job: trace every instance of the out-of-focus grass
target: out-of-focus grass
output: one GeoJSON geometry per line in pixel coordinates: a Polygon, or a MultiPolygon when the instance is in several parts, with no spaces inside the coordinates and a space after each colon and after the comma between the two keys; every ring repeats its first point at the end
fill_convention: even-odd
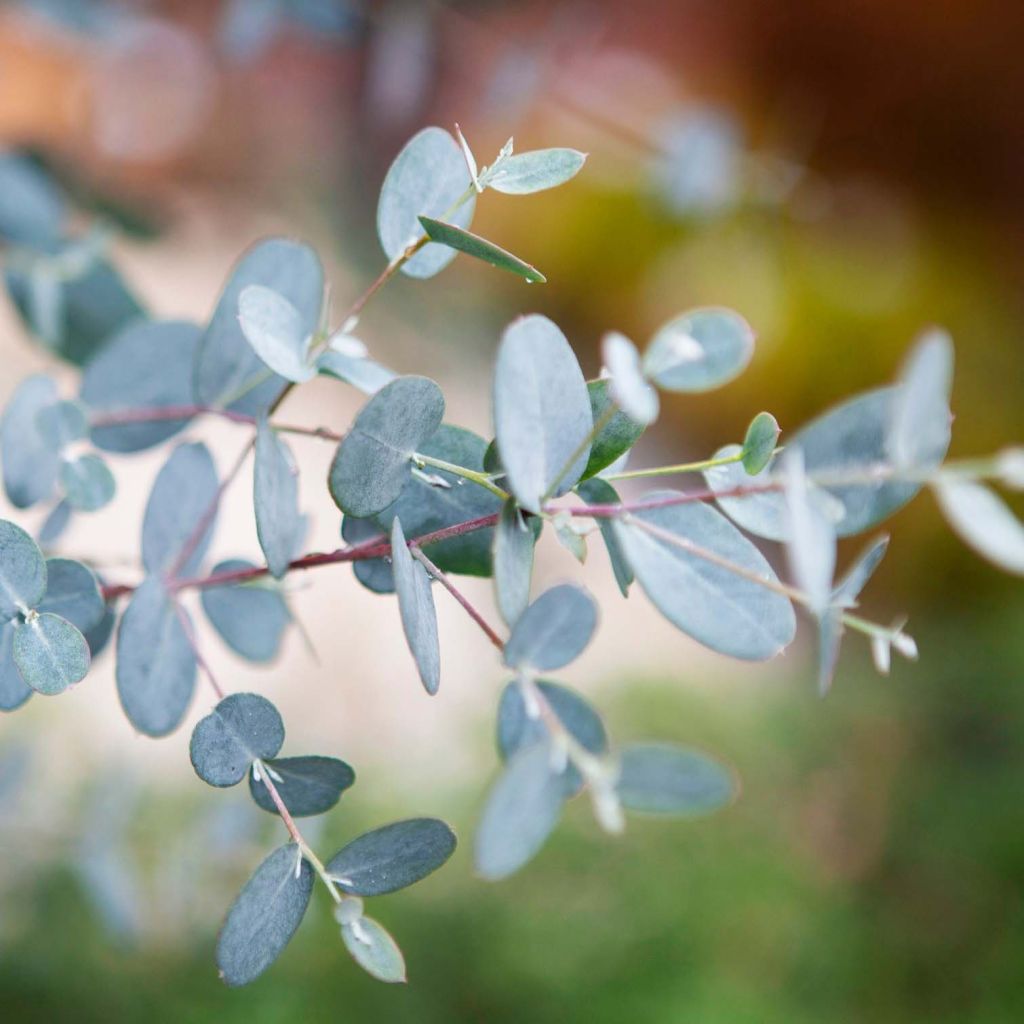
{"type": "MultiPolygon", "coordinates": [[[[410,985],[385,987],[363,976],[346,957],[322,893],[317,893],[304,927],[277,966],[247,990],[227,991],[215,977],[211,933],[187,931],[178,939],[132,951],[105,938],[71,874],[62,868],[5,897],[6,940],[0,953],[0,1006],[9,1021],[237,1021],[252,1024],[287,1021],[489,1022],[646,1021],[730,1022],[925,1021],[996,1024],[1024,1018],[1019,966],[1024,955],[1024,831],[1018,806],[1024,787],[1024,605],[1019,603],[937,618],[919,632],[923,658],[917,666],[898,665],[893,680],[876,679],[853,641],[831,698],[819,703],[797,657],[791,682],[747,687],[721,698],[664,680],[639,680],[610,701],[608,721],[618,739],[652,735],[708,746],[734,762],[744,779],[744,795],[734,807],[703,822],[633,820],[624,839],[606,840],[597,834],[583,801],[576,801],[550,847],[523,873],[498,886],[471,877],[470,834],[485,778],[467,778],[456,818],[463,840],[454,862],[415,890],[371,902],[370,911],[395,932],[409,960],[410,985]]],[[[195,900],[228,902],[239,877],[210,888],[210,877],[246,871],[236,857],[199,851],[195,900]]],[[[171,839],[182,809],[156,806],[135,838],[141,858],[171,839]]],[[[389,817],[389,809],[357,805],[332,817],[345,834],[389,817]]],[[[268,821],[267,846],[279,838],[268,821]]],[[[244,794],[220,794],[221,805],[244,794]]]]}

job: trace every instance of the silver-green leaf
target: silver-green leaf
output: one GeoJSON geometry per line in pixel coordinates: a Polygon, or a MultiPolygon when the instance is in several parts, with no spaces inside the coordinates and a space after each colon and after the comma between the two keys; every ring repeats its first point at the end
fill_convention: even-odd
{"type": "Polygon", "coordinates": [[[85,512],[97,511],[107,505],[114,497],[116,486],[114,477],[106,462],[99,455],[88,453],[71,459],[63,460],[60,469],[60,483],[66,500],[73,509],[85,512]]]}
{"type": "Polygon", "coordinates": [[[522,614],[528,605],[534,558],[535,538],[534,532],[528,527],[514,501],[510,499],[503,507],[494,534],[493,566],[495,593],[499,610],[506,623],[514,623],[522,614]]]}
{"type": "Polygon", "coordinates": [[[27,620],[16,628],[13,640],[13,657],[22,678],[36,692],[48,695],[58,694],[85,677],[90,665],[89,648],[81,632],[67,620],[52,613],[30,613],[27,620]]]}
{"type": "Polygon", "coordinates": [[[647,349],[643,361],[644,374],[661,388],[677,392],[701,392],[721,386],[739,375],[749,363],[754,351],[754,334],[748,323],[735,312],[723,308],[709,307],[692,310],[674,319],[658,330],[647,349]]]}
{"type": "Polygon", "coordinates": [[[709,813],[729,803],[736,795],[736,784],[732,773],[719,762],[694,750],[658,743],[642,743],[628,746],[622,751],[617,789],[622,804],[629,809],[648,813],[696,816],[709,813]]]}
{"type": "Polygon", "coordinates": [[[296,383],[308,381],[317,374],[316,368],[307,356],[311,337],[308,324],[295,306],[275,290],[258,284],[244,287],[239,296],[239,322],[243,335],[264,364],[284,379],[296,383]]]}
{"type": "Polygon", "coordinates": [[[36,607],[45,595],[47,580],[46,564],[42,553],[32,538],[16,524],[0,519],[0,622],[5,622],[36,607]]]}
{"type": "Polygon", "coordinates": [[[935,486],[935,493],[947,521],[964,542],[982,556],[1004,570],[1019,575],[1024,575],[1024,526],[1015,516],[1008,505],[987,485],[974,481],[943,476],[935,486]]]}
{"type": "Polygon", "coordinates": [[[305,524],[298,507],[298,469],[289,447],[263,418],[258,423],[255,451],[254,478],[254,507],[258,539],[272,576],[279,579],[285,574],[304,532],[305,524]]]}
{"type": "Polygon", "coordinates": [[[602,344],[602,358],[609,377],[609,390],[618,407],[638,424],[646,426],[654,422],[659,412],[659,398],[657,392],[646,380],[641,369],[640,355],[633,343],[623,333],[611,332],[605,335],[602,344]]]}
{"type": "Polygon", "coordinates": [[[249,693],[230,694],[219,702],[212,712],[197,723],[190,741],[190,758],[197,775],[211,786],[226,787],[235,785],[243,779],[254,760],[275,757],[284,741],[284,726],[279,713],[272,703],[260,695],[249,693]]]}
{"type": "Polygon", "coordinates": [[[503,654],[505,664],[512,668],[545,671],[561,668],[577,658],[590,642],[597,625],[597,608],[592,598],[582,587],[571,584],[562,584],[546,590],[527,608],[514,624],[503,654]]]}
{"type": "Polygon", "coordinates": [[[355,782],[355,773],[349,765],[337,758],[320,756],[299,756],[286,758],[264,759],[262,768],[258,774],[250,770],[248,777],[250,793],[258,806],[271,813],[278,814],[279,810],[263,780],[263,775],[269,771],[274,786],[292,817],[302,817],[322,814],[336,805],[342,793],[355,782]]]}
{"type": "Polygon", "coordinates": [[[406,970],[403,955],[391,935],[374,919],[365,916],[361,916],[341,926],[341,935],[347,949],[358,964],[375,979],[388,983],[404,983],[406,979],[406,970]]]}
{"type": "Polygon", "coordinates": [[[392,566],[404,633],[423,685],[429,695],[437,694],[440,680],[440,656],[436,614],[429,576],[424,566],[414,559],[407,546],[400,522],[397,516],[393,521],[391,534],[392,566]]]}
{"type": "Polygon", "coordinates": [[[546,283],[546,277],[533,266],[513,254],[482,237],[452,224],[420,215],[419,220],[426,234],[432,241],[474,257],[500,269],[504,269],[517,275],[532,283],[546,283]]]}

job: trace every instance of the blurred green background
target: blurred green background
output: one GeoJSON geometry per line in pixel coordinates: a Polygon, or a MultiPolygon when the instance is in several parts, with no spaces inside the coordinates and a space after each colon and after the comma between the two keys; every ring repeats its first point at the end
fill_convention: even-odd
{"type": "MultiPolygon", "coordinates": [[[[361,336],[398,369],[437,376],[463,419],[484,416],[489,362],[502,326],[519,312],[541,310],[559,322],[594,375],[601,333],[614,327],[642,342],[670,315],[695,304],[730,304],[755,325],[760,349],[748,374],[719,393],[672,401],[634,463],[708,455],[767,407],[788,431],[836,400],[892,376],[914,334],[934,322],[950,328],[958,348],[953,455],[989,452],[1024,435],[1023,135],[1019,123],[1021,6],[952,2],[936,12],[910,2],[762,10],[760,4],[658,3],[53,2],[0,7],[0,144],[32,151],[143,215],[148,232],[115,242],[115,259],[160,314],[207,311],[233,254],[269,230],[310,237],[327,253],[340,308],[381,268],[372,219],[377,187],[393,153],[422,124],[459,122],[483,161],[513,133],[521,150],[560,143],[589,151],[587,169],[571,186],[521,203],[486,195],[474,228],[541,267],[551,283],[534,289],[463,259],[429,285],[400,280],[364,318],[361,336]]],[[[755,672],[704,657],[678,635],[618,626],[614,604],[605,609],[603,650],[572,683],[595,697],[617,739],[651,736],[704,746],[737,766],[745,788],[738,804],[704,822],[633,821],[622,839],[602,837],[579,800],[542,855],[517,877],[495,886],[473,878],[467,842],[439,875],[371,906],[405,949],[410,985],[383,987],[351,966],[321,900],[280,962],[249,989],[228,991],[217,980],[211,951],[221,912],[278,832],[241,794],[202,793],[178,754],[144,771],[151,742],[105,733],[81,759],[53,754],[76,721],[40,701],[0,722],[0,1016],[9,1021],[431,1021],[1004,1022],[1024,1020],[1024,590],[960,547],[925,495],[892,521],[893,547],[864,600],[879,621],[908,611],[922,659],[880,680],[858,640],[848,640],[833,693],[818,700],[807,637],[780,664],[755,672]],[[652,648],[631,671],[630,644],[652,648]]],[[[422,812],[446,817],[467,840],[495,765],[487,697],[446,733],[428,734],[403,771],[402,705],[343,725],[362,782],[323,823],[322,848],[389,819],[422,812]],[[436,761],[436,785],[420,777],[436,761]]],[[[44,359],[5,312],[0,398],[44,359]]],[[[496,697],[501,674],[473,647],[462,672],[496,697]]],[[[279,670],[295,702],[317,674],[286,659],[279,670]]],[[[320,423],[334,400],[316,391],[292,416],[320,423]]],[[[326,545],[337,525],[321,494],[314,509],[326,545]]],[[[132,462],[124,462],[118,480],[132,492],[132,462]]],[[[240,670],[235,688],[264,686],[240,670]]]]}

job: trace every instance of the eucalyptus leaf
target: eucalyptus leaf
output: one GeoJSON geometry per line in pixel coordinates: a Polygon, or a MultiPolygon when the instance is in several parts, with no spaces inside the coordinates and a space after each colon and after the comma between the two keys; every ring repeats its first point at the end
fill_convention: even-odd
{"type": "Polygon", "coordinates": [[[121,620],[117,636],[116,680],[120,702],[131,724],[140,732],[155,737],[167,735],[181,723],[193,695],[197,670],[195,654],[172,600],[158,578],[150,577],[136,590],[121,620]]]}
{"type": "Polygon", "coordinates": [[[537,314],[515,320],[504,333],[497,357],[493,395],[496,441],[508,483],[522,508],[538,513],[545,498],[566,493],[580,478],[590,459],[589,435],[593,426],[588,391],[575,356],[564,335],[553,322],[537,314]]]}
{"type": "Polygon", "coordinates": [[[52,613],[31,613],[27,620],[16,628],[13,640],[13,657],[22,678],[33,690],[46,695],[57,695],[86,676],[90,663],[89,649],[80,631],[68,621],[52,613]]]}
{"type": "Polygon", "coordinates": [[[546,590],[528,607],[514,624],[503,654],[505,664],[512,668],[546,671],[563,667],[578,657],[590,642],[597,624],[597,610],[594,601],[582,587],[571,584],[562,584],[546,590]]]}
{"type": "Polygon", "coordinates": [[[588,479],[603,471],[628,453],[643,433],[645,427],[633,420],[616,406],[609,389],[610,382],[605,378],[588,382],[587,386],[594,424],[605,423],[592,442],[591,453],[581,479],[588,479]]]}
{"type": "Polygon", "coordinates": [[[443,418],[445,405],[442,393],[433,381],[423,377],[407,376],[396,379],[372,397],[359,413],[337,450],[330,469],[329,486],[334,501],[346,514],[366,518],[382,511],[399,497],[409,476],[414,452],[436,432],[443,418]]]}
{"type": "Polygon", "coordinates": [[[910,470],[920,465],[930,469],[934,463],[934,452],[947,450],[950,441],[952,417],[948,406],[953,374],[953,344],[947,332],[935,329],[926,333],[915,346],[903,370],[892,405],[891,416],[885,443],[887,452],[896,466],[910,470]]]}
{"type": "Polygon", "coordinates": [[[1,152],[0,157],[0,235],[9,242],[36,248],[57,242],[62,235],[68,210],[65,198],[51,177],[29,157],[15,152],[1,152]]]}
{"type": "Polygon", "coordinates": [[[520,749],[511,757],[489,794],[475,837],[475,864],[478,873],[487,880],[498,880],[514,873],[535,856],[557,824],[560,817],[565,796],[565,783],[561,775],[553,769],[553,753],[549,741],[543,741],[520,749]]]}
{"type": "Polygon", "coordinates": [[[719,762],[694,750],[658,743],[644,743],[627,746],[622,752],[617,790],[622,804],[629,809],[649,813],[697,816],[709,813],[729,803],[736,795],[736,785],[732,773],[719,762]]]}
{"type": "Polygon", "coordinates": [[[36,417],[36,426],[39,433],[52,450],[58,452],[73,443],[85,437],[88,432],[88,422],[85,409],[80,402],[66,400],[41,408],[36,417]]]}
{"type": "MultiPolygon", "coordinates": [[[[661,613],[686,634],[720,653],[747,660],[760,660],[774,657],[792,641],[795,631],[795,616],[789,599],[769,587],[778,586],[777,576],[758,549],[716,510],[698,501],[635,512],[615,524],[615,532],[640,585],[661,613]],[[640,524],[649,524],[662,535],[655,536],[640,524]],[[741,572],[721,564],[724,560],[741,572]],[[764,580],[766,585],[754,581],[751,577],[764,580]]],[[[680,492],[666,491],[644,495],[643,502],[676,498],[680,492]]]]}
{"type": "Polygon", "coordinates": [[[277,291],[254,283],[243,288],[239,296],[239,322],[243,335],[264,364],[284,379],[297,384],[311,379],[318,372],[307,356],[311,335],[306,320],[296,307],[277,291]]]}
{"type": "Polygon", "coordinates": [[[780,428],[774,416],[767,412],[760,412],[751,422],[746,433],[741,452],[742,456],[742,466],[748,475],[755,476],[764,470],[771,462],[780,433],[780,428]]]}
{"type": "Polygon", "coordinates": [[[299,926],[307,908],[314,883],[314,872],[294,843],[288,843],[270,854],[246,883],[231,907],[218,938],[216,960],[222,979],[232,988],[252,982],[269,967],[283,951],[299,926]]]}
{"type": "Polygon", "coordinates": [[[419,881],[438,869],[450,858],[456,847],[456,835],[444,821],[432,818],[415,818],[399,821],[367,832],[348,843],[326,863],[327,871],[342,891],[364,897],[377,896],[403,889],[419,881]]]}
{"type": "Polygon", "coordinates": [[[86,566],[74,560],[62,558],[46,559],[47,583],[44,599],[37,606],[37,611],[53,613],[67,620],[84,634],[96,628],[104,617],[106,609],[95,574],[86,566]]]}
{"type": "Polygon", "coordinates": [[[258,538],[272,576],[279,579],[285,574],[304,533],[304,522],[298,507],[298,469],[290,449],[280,436],[271,428],[264,418],[258,424],[255,448],[254,483],[254,506],[258,538]]]}
{"type": "Polygon", "coordinates": [[[739,375],[749,363],[754,351],[754,334],[747,322],[735,312],[723,308],[709,307],[690,311],[665,324],[653,337],[643,359],[644,374],[663,389],[679,392],[701,392],[721,386],[739,375]]]}
{"type": "Polygon", "coordinates": [[[654,422],[659,412],[659,400],[657,392],[646,380],[642,372],[639,352],[627,337],[617,332],[611,332],[605,335],[602,344],[602,358],[609,375],[609,393],[621,410],[634,422],[645,426],[654,422]]]}
{"type": "Polygon", "coordinates": [[[378,980],[388,983],[404,983],[406,979],[405,963],[401,951],[390,934],[374,919],[364,916],[343,925],[341,929],[342,938],[350,954],[365,971],[378,980]]]}
{"type": "Polygon", "coordinates": [[[284,726],[280,715],[272,703],[260,695],[249,693],[236,693],[223,698],[210,714],[200,720],[193,731],[189,747],[190,758],[197,775],[211,786],[223,787],[234,786],[243,779],[253,762],[259,759],[275,757],[284,742],[284,726]]]}
{"type": "Polygon", "coordinates": [[[949,476],[940,478],[935,487],[935,493],[942,511],[953,530],[976,552],[1000,568],[1018,575],[1024,575],[1024,527],[1008,506],[990,487],[978,482],[949,476]]]}
{"type": "Polygon", "coordinates": [[[314,250],[306,244],[285,238],[270,238],[256,244],[247,250],[231,270],[208,326],[199,341],[192,380],[195,400],[204,405],[224,406],[244,414],[259,415],[265,413],[284,385],[282,378],[269,373],[267,367],[246,339],[239,321],[239,297],[248,286],[261,286],[271,289],[294,307],[307,336],[313,333],[319,321],[323,301],[324,281],[323,268],[314,250]]]}
{"type": "MultiPolygon", "coordinates": [[[[195,324],[182,321],[134,321],[117,333],[84,368],[79,397],[95,417],[129,413],[134,410],[187,407],[193,404],[192,370],[201,331],[195,324]]],[[[187,416],[179,419],[129,422],[91,428],[91,439],[99,449],[126,454],[158,445],[182,430],[189,421],[187,416]]]]}
{"type": "Polygon", "coordinates": [[[14,635],[18,625],[13,622],[0,623],[0,711],[11,712],[22,706],[34,692],[24,681],[16,665],[13,654],[13,645],[14,635]]]}
{"type": "Polygon", "coordinates": [[[546,277],[530,264],[486,239],[449,223],[420,215],[419,220],[427,236],[433,241],[520,276],[530,283],[546,283],[546,277]]]}
{"type": "MultiPolygon", "coordinates": [[[[625,556],[614,528],[613,521],[607,517],[602,517],[597,520],[601,535],[606,547],[616,582],[623,596],[628,598],[628,590],[634,579],[633,572],[625,556]]],[[[614,488],[607,481],[594,477],[577,484],[576,491],[588,505],[618,505],[622,501],[614,488]]]]}
{"type": "Polygon", "coordinates": [[[262,779],[262,773],[269,771],[277,791],[292,817],[302,817],[322,814],[336,805],[342,793],[355,782],[355,773],[349,765],[337,758],[320,756],[301,756],[285,758],[264,759],[259,780],[251,770],[248,775],[250,793],[258,806],[271,813],[278,814],[278,809],[262,779]]]}
{"type": "MultiPolygon", "coordinates": [[[[389,259],[395,260],[424,235],[419,216],[443,217],[458,227],[468,228],[472,220],[476,197],[460,146],[449,132],[437,127],[427,127],[415,135],[403,148],[389,168],[381,189],[377,212],[377,229],[382,248],[389,259]],[[468,196],[460,206],[454,208],[468,191],[468,196]]],[[[448,246],[428,244],[401,266],[402,274],[421,279],[432,277],[446,267],[456,255],[448,246]]]]}
{"type": "Polygon", "coordinates": [[[60,483],[66,500],[70,507],[78,511],[89,512],[97,511],[107,505],[114,497],[116,486],[114,477],[106,462],[99,455],[88,453],[77,457],[64,460],[60,468],[60,483]]]}
{"type": "MultiPolygon", "coordinates": [[[[142,559],[148,574],[163,574],[172,569],[197,526],[216,504],[219,488],[216,470],[211,456],[204,443],[185,443],[176,447],[158,474],[147,503],[142,526],[142,559]]],[[[181,575],[187,576],[196,572],[211,542],[216,521],[214,514],[194,550],[179,569],[181,575]]]]}
{"type": "Polygon", "coordinates": [[[61,500],[50,511],[39,530],[37,537],[37,542],[43,550],[50,548],[60,539],[70,523],[72,515],[72,509],[66,500],[61,500]]]}
{"type": "MultiPolygon", "coordinates": [[[[259,581],[204,588],[200,595],[204,611],[219,635],[235,653],[252,662],[263,663],[272,661],[279,651],[283,634],[292,619],[284,597],[278,588],[259,581]]],[[[212,570],[214,574],[247,570],[256,568],[252,562],[233,558],[217,564],[212,570]]]]}
{"type": "MultiPolygon", "coordinates": [[[[374,593],[383,594],[390,594],[395,592],[394,578],[390,562],[386,557],[367,559],[361,559],[353,563],[353,572],[361,584],[374,593]]],[[[375,519],[361,519],[353,516],[345,515],[342,520],[341,533],[347,544],[354,546],[377,538],[383,543],[389,543],[388,532],[380,527],[375,519]]]]}
{"type": "Polygon", "coordinates": [[[407,546],[400,521],[396,516],[393,522],[391,534],[392,566],[404,633],[422,682],[428,694],[437,694],[440,680],[440,657],[436,615],[429,577],[425,568],[414,559],[407,546]]]}
{"type": "Polygon", "coordinates": [[[46,563],[41,552],[33,539],[23,530],[12,522],[0,519],[0,622],[5,622],[36,607],[45,595],[47,583],[46,563]]]}
{"type": "Polygon", "coordinates": [[[398,376],[393,371],[368,358],[355,357],[328,349],[320,354],[316,363],[317,368],[320,373],[350,384],[367,395],[373,395],[398,376]]]}
{"type": "Polygon", "coordinates": [[[510,500],[503,505],[499,521],[494,532],[494,553],[493,558],[495,594],[499,610],[506,623],[513,623],[521,616],[529,603],[530,583],[533,569],[535,538],[533,532],[526,524],[514,501],[510,500]]]}
{"type": "Polygon", "coordinates": [[[33,375],[24,379],[13,392],[0,420],[0,457],[2,461],[4,488],[10,502],[17,508],[27,508],[49,498],[54,492],[60,459],[39,426],[39,415],[58,401],[57,385],[53,379],[44,375],[33,375]]]}
{"type": "Polygon", "coordinates": [[[485,183],[487,187],[506,194],[528,194],[556,187],[572,179],[582,168],[588,155],[570,148],[551,148],[516,154],[503,158],[495,168],[494,173],[486,176],[485,183]]]}
{"type": "Polygon", "coordinates": [[[787,551],[790,568],[795,584],[807,596],[809,609],[817,616],[824,614],[831,601],[836,555],[836,538],[833,526],[810,498],[801,449],[795,446],[787,449],[780,463],[780,472],[785,474],[785,495],[789,536],[787,551]]]}
{"type": "MultiPolygon", "coordinates": [[[[600,714],[577,692],[562,685],[540,680],[536,685],[554,714],[568,732],[587,750],[596,755],[606,753],[609,741],[600,714]]],[[[503,760],[507,760],[519,750],[543,741],[549,734],[538,708],[531,708],[528,701],[524,700],[522,687],[515,681],[505,687],[499,703],[497,722],[497,744],[503,760]]],[[[577,768],[571,764],[567,764],[562,774],[565,782],[565,797],[570,797],[582,788],[583,780],[577,768]]]]}

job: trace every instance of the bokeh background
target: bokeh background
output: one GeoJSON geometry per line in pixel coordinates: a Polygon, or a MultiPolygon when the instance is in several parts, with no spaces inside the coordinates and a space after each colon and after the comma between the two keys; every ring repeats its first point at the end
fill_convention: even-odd
{"type": "MultiPolygon", "coordinates": [[[[460,124],[483,161],[513,134],[520,149],[567,144],[591,155],[572,185],[531,199],[485,195],[475,228],[542,268],[551,283],[533,287],[462,257],[433,282],[395,281],[365,313],[359,332],[381,362],[440,381],[454,421],[488,434],[488,369],[503,324],[522,311],[546,312],[566,330],[590,376],[598,372],[600,334],[614,327],[643,342],[665,318],[694,304],[724,303],[744,313],[760,336],[756,359],[744,378],[709,396],[673,398],[634,463],[708,455],[766,407],[790,430],[837,399],[891,377],[915,334],[932,323],[948,326],[957,342],[954,455],[988,452],[1024,435],[1024,134],[1021,123],[1023,6],[1010,0],[788,4],[680,2],[348,2],[344,0],[174,0],[130,3],[43,0],[0,4],[0,146],[44,163],[76,197],[81,230],[111,224],[110,259],[151,314],[206,319],[235,256],[271,232],[307,237],[321,249],[340,309],[382,268],[373,226],[377,189],[392,155],[423,124],[460,124]]],[[[486,1022],[1009,1022],[1024,1019],[1024,589],[960,547],[926,494],[892,521],[891,553],[864,598],[872,618],[909,613],[922,658],[879,679],[857,639],[849,640],[832,694],[816,697],[809,634],[778,662],[752,668],[706,654],[663,622],[637,591],[623,603],[597,544],[582,575],[605,609],[600,638],[564,679],[594,698],[619,740],[652,736],[711,749],[735,765],[745,783],[740,802],[706,822],[632,821],[625,838],[607,839],[576,804],[540,858],[510,881],[492,886],[473,878],[467,842],[440,874],[371,908],[405,948],[410,985],[382,987],[350,964],[322,899],[278,965],[245,991],[223,989],[213,967],[213,939],[226,906],[280,829],[239,791],[213,793],[195,778],[185,754],[191,723],[210,706],[204,691],[181,733],[160,743],[134,735],[117,707],[109,655],[79,688],[0,719],[0,1015],[5,1021],[486,1022]]],[[[312,651],[295,629],[277,666],[259,671],[232,661],[212,634],[202,641],[226,687],[266,692],[283,708],[291,748],[339,755],[355,765],[360,781],[319,828],[324,852],[365,828],[414,813],[446,817],[467,840],[496,765],[492,720],[503,676],[487,645],[440,596],[444,684],[437,699],[420,692],[391,601],[366,593],[341,566],[289,584],[312,651]]],[[[118,499],[99,516],[77,518],[59,551],[96,561],[109,578],[136,579],[139,515],[161,455],[118,459],[118,499]]],[[[31,370],[52,369],[74,394],[75,373],[34,344],[7,300],[0,307],[0,400],[31,370]]],[[[322,486],[331,447],[297,439],[314,550],[337,546],[338,517],[322,486]]],[[[291,421],[343,428],[361,401],[349,388],[326,380],[304,388],[286,407],[291,421]]],[[[258,555],[244,475],[228,499],[214,548],[218,557],[258,555]]],[[[246,441],[238,427],[196,423],[225,467],[246,441]]],[[[577,575],[569,554],[545,544],[538,586],[577,575]]],[[[487,583],[466,585],[489,608],[487,583]]]]}

